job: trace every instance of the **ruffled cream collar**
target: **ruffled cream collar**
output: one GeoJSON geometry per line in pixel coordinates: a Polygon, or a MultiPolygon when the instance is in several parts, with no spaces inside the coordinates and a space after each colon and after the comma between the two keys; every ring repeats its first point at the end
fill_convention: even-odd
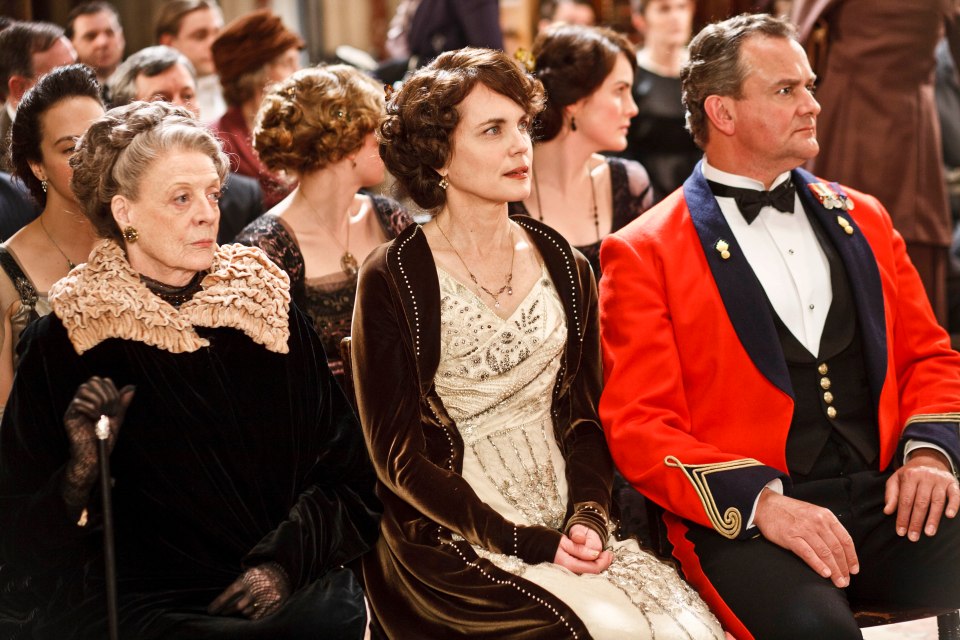
{"type": "Polygon", "coordinates": [[[174,353],[192,352],[209,345],[209,341],[197,334],[195,327],[221,328],[229,327],[241,330],[257,343],[276,353],[288,353],[290,296],[288,276],[259,249],[236,244],[222,245],[215,252],[210,272],[201,282],[201,291],[177,309],[149,291],[127,260],[124,251],[114,240],[103,240],[96,245],[87,263],[80,265],[51,287],[49,297],[51,309],[62,322],[76,351],[81,353],[112,337],[137,341],[174,353]]]}

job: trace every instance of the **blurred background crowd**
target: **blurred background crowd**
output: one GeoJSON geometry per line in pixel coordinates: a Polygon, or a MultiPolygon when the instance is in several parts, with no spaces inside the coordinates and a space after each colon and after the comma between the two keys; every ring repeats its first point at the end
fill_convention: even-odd
{"type": "MultiPolygon", "coordinates": [[[[0,81],[6,105],[0,116],[0,152],[6,153],[7,137],[19,100],[44,72],[76,60],[94,68],[107,108],[136,99],[163,99],[186,106],[217,132],[235,163],[223,205],[219,241],[230,241],[259,214],[269,210],[293,190],[287,166],[266,167],[254,147],[252,129],[267,86],[284,80],[301,67],[342,61],[383,83],[394,84],[441,52],[470,45],[504,49],[509,54],[528,55],[539,32],[556,22],[611,27],[637,47],[633,92],[638,112],[632,119],[626,150],[600,149],[643,164],[651,187],[641,210],[680,186],[701,154],[684,128],[679,76],[688,40],[705,24],[744,12],[770,12],[794,20],[819,78],[821,154],[809,169],[877,195],[888,208],[922,277],[939,320],[954,333],[960,333],[960,258],[947,252],[960,212],[960,90],[955,63],[958,4],[953,0],[926,0],[905,6],[893,0],[363,0],[348,3],[341,0],[158,0],[79,3],[48,0],[3,0],[3,26],[23,21],[0,38],[0,81]],[[150,48],[167,44],[172,50],[150,48]]],[[[0,193],[9,194],[0,205],[0,238],[7,239],[44,207],[24,206],[16,198],[17,185],[0,175],[0,193]]],[[[385,185],[363,184],[364,188],[387,193],[385,185]]]]}

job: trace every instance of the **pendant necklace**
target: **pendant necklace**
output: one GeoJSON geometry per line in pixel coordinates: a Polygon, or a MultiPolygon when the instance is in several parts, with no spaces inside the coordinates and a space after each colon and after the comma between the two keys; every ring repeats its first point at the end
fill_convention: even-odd
{"type": "MultiPolygon", "coordinates": [[[[587,174],[591,189],[592,201],[592,213],[597,242],[601,241],[597,200],[593,178],[588,167],[587,174]]],[[[533,180],[537,201],[538,218],[542,223],[544,219],[542,208],[542,204],[536,170],[533,171],[533,180]]]]}
{"type": "Polygon", "coordinates": [[[65,253],[54,239],[50,233],[46,228],[44,222],[42,214],[39,218],[41,228],[51,243],[64,258],[68,266],[68,270],[71,270],[77,266],[65,253]]]}
{"type": "Polygon", "coordinates": [[[449,239],[438,222],[436,226],[447,243],[455,253],[468,274],[473,283],[489,296],[493,299],[495,308],[500,308],[500,304],[499,297],[505,292],[509,295],[513,296],[512,282],[516,245],[513,236],[512,225],[509,232],[512,249],[510,267],[505,283],[500,289],[495,292],[488,289],[479,282],[477,278],[469,268],[459,252],[449,239]]]}
{"type": "Polygon", "coordinates": [[[314,213],[317,220],[343,252],[340,258],[340,265],[341,269],[347,276],[354,277],[358,272],[359,267],[358,262],[354,255],[349,251],[350,229],[350,210],[347,211],[347,221],[346,244],[340,242],[338,237],[326,223],[316,209],[305,196],[301,190],[300,195],[314,213]]]}

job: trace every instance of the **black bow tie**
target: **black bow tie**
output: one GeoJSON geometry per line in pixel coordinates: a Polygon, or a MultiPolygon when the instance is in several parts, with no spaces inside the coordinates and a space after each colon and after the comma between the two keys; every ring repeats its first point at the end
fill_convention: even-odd
{"type": "Polygon", "coordinates": [[[735,199],[741,213],[749,225],[753,223],[763,206],[771,206],[784,213],[794,213],[794,208],[796,191],[791,179],[789,179],[770,191],[764,191],[733,187],[708,180],[708,184],[716,197],[731,197],[735,199]]]}

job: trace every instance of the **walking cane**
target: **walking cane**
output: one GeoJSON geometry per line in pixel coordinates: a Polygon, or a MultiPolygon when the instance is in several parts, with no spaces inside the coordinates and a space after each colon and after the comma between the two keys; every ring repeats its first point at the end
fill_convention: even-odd
{"type": "Polygon", "coordinates": [[[110,434],[110,418],[102,414],[96,425],[96,435],[98,439],[99,459],[102,498],[103,504],[103,521],[105,561],[109,636],[110,640],[119,640],[116,566],[112,510],[110,464],[109,460],[108,441],[110,434]]]}

